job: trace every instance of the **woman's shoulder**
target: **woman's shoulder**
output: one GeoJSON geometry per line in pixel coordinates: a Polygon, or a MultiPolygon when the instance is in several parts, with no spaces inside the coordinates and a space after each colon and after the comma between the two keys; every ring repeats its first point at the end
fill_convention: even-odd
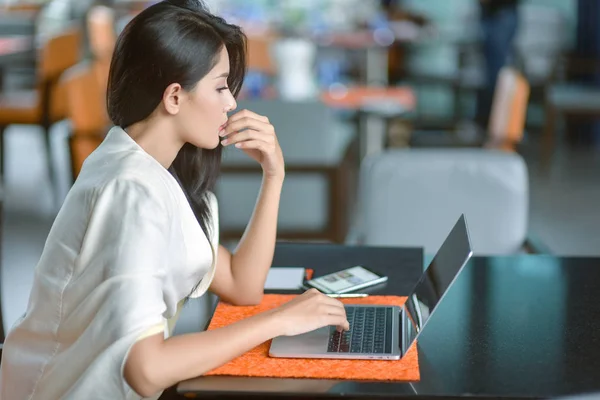
{"type": "Polygon", "coordinates": [[[177,185],[170,173],[152,157],[139,148],[128,135],[113,128],[109,133],[104,141],[86,160],[74,185],[74,189],[78,188],[99,194],[106,190],[118,188],[117,194],[126,194],[133,191],[145,193],[151,198],[159,198],[166,202],[171,202],[175,200],[173,193],[173,184],[177,185]]]}

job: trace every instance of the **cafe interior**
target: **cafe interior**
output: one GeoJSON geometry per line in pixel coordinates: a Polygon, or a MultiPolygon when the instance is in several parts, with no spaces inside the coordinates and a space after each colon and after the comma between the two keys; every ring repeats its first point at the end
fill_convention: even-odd
{"type": "MultiPolygon", "coordinates": [[[[600,398],[600,210],[600,1],[584,0],[204,0],[210,11],[241,27],[247,37],[247,70],[236,110],[247,109],[270,118],[285,158],[285,181],[281,195],[274,266],[301,266],[330,272],[355,265],[352,257],[328,266],[339,254],[419,248],[419,273],[427,266],[461,213],[466,216],[474,254],[425,330],[419,349],[420,378],[409,385],[394,382],[388,387],[366,382],[337,380],[276,378],[230,383],[202,377],[173,389],[173,398],[259,396],[363,396],[458,398],[465,395],[500,398],[600,398]],[[434,350],[441,344],[456,351],[434,350]],[[449,368],[456,374],[440,373],[449,368]]],[[[0,0],[0,256],[0,342],[27,308],[35,270],[52,224],[87,157],[98,147],[112,126],[106,111],[106,87],[115,41],[132,18],[157,1],[125,0],[0,0]]],[[[238,149],[225,148],[215,192],[219,206],[220,242],[233,251],[250,220],[261,185],[261,166],[238,149]]],[[[203,330],[218,299],[208,294],[187,304],[175,329],[178,334],[203,330]]],[[[382,294],[406,295],[417,282],[413,279],[396,288],[389,284],[382,294]]],[[[381,266],[391,276],[404,268],[399,258],[381,266]]]]}

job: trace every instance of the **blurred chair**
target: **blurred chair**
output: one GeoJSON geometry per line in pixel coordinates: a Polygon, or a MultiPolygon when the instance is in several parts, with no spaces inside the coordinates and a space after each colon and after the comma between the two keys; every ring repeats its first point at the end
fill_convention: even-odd
{"type": "MultiPolygon", "coordinates": [[[[332,110],[319,101],[292,102],[261,100],[239,100],[237,110],[248,109],[267,117],[274,126],[285,157],[286,169],[286,178],[281,198],[278,225],[278,237],[284,239],[309,239],[342,242],[345,235],[346,225],[346,199],[348,176],[351,167],[349,146],[355,135],[352,129],[341,124],[332,110]]],[[[222,173],[216,189],[219,202],[221,240],[239,239],[250,219],[260,188],[262,173],[259,165],[238,149],[227,147],[223,153],[222,173]]]]}
{"type": "Polygon", "coordinates": [[[530,88],[528,82],[520,72],[513,68],[509,67],[505,67],[500,72],[498,78],[493,101],[488,129],[488,145],[500,147],[509,150],[513,150],[516,145],[522,141],[525,124],[530,88]]]}
{"type": "Polygon", "coordinates": [[[527,168],[522,158],[515,153],[483,149],[394,149],[368,158],[361,164],[357,218],[347,239],[348,243],[383,246],[413,246],[424,247],[425,254],[434,254],[460,215],[464,212],[468,222],[474,253],[478,255],[502,255],[535,250],[533,245],[528,239],[528,216],[529,192],[527,168]]]}
{"type": "Polygon", "coordinates": [[[556,126],[562,118],[582,120],[591,120],[600,118],[600,87],[591,83],[586,84],[580,81],[573,81],[579,77],[592,77],[600,71],[600,60],[594,59],[584,59],[571,56],[566,56],[556,63],[554,75],[554,82],[547,87],[545,102],[545,117],[543,147],[543,162],[547,168],[551,161],[554,151],[556,139],[556,126]]]}
{"type": "Polygon", "coordinates": [[[113,9],[103,6],[94,6],[89,10],[87,18],[87,26],[90,49],[94,62],[93,66],[101,89],[105,93],[108,80],[108,77],[112,55],[116,42],[115,19],[115,13],[113,9]]]}
{"type": "Polygon", "coordinates": [[[499,74],[496,85],[487,134],[487,138],[461,138],[461,132],[431,132],[425,131],[415,132],[411,144],[416,147],[425,146],[482,146],[512,150],[522,141],[523,137],[530,88],[528,82],[519,71],[511,67],[504,67],[499,74]]]}
{"type": "Polygon", "coordinates": [[[63,72],[68,68],[76,64],[79,60],[80,31],[76,29],[68,29],[62,33],[50,38],[41,50],[39,64],[36,89],[13,92],[5,92],[0,95],[0,147],[1,151],[0,172],[3,177],[6,152],[4,141],[4,131],[7,126],[15,124],[40,125],[43,129],[46,147],[48,170],[53,187],[56,181],[52,156],[50,134],[50,129],[53,124],[66,118],[66,95],[63,87],[58,82],[63,72]]]}
{"type": "Polygon", "coordinates": [[[69,147],[73,181],[77,177],[87,156],[93,152],[102,141],[109,125],[109,121],[103,100],[105,95],[99,85],[93,64],[88,62],[79,64],[66,71],[61,81],[66,90],[68,115],[71,122],[71,133],[69,137],[69,147]]]}

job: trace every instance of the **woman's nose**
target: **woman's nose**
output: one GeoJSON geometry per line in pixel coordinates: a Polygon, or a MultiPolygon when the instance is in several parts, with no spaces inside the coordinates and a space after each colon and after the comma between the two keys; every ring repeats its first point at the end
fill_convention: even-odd
{"type": "Polygon", "coordinates": [[[237,107],[237,103],[234,97],[231,94],[230,99],[230,101],[226,108],[226,112],[230,112],[236,109],[237,107]]]}

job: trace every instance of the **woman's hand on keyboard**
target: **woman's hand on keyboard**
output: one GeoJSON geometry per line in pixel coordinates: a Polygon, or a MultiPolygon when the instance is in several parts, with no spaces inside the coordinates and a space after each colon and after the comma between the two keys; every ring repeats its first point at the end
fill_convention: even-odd
{"type": "Polygon", "coordinates": [[[338,331],[349,330],[349,325],[346,315],[343,303],[338,300],[329,297],[314,289],[310,289],[289,302],[271,311],[274,315],[275,323],[280,325],[281,329],[281,335],[288,336],[293,336],[312,331],[327,326],[336,326],[338,331]]]}

